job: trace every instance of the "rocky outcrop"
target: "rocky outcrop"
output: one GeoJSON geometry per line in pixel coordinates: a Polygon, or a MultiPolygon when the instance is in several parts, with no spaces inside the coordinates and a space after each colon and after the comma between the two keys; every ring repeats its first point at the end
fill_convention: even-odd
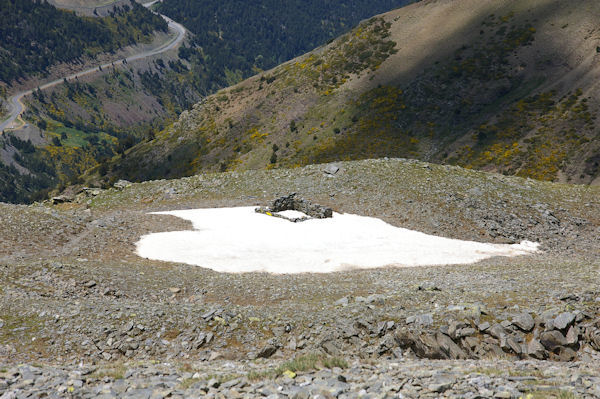
{"type": "Polygon", "coordinates": [[[532,358],[542,360],[571,361],[576,359],[583,348],[590,348],[596,351],[600,350],[600,319],[593,320],[593,315],[583,312],[564,312],[554,316],[547,314],[534,318],[528,313],[523,313],[513,316],[511,321],[507,319],[477,324],[475,320],[450,321],[447,325],[443,325],[436,331],[417,324],[412,324],[395,332],[395,339],[400,348],[412,351],[418,358],[445,359],[474,359],[512,356],[518,358],[532,358]]]}

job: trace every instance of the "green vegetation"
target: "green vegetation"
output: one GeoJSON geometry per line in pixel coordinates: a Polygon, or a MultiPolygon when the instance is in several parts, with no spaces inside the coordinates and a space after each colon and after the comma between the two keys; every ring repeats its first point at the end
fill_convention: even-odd
{"type": "MultiPolygon", "coordinates": [[[[211,24],[199,24],[193,47],[181,47],[180,56],[189,61],[155,59],[147,69],[135,70],[127,66],[111,68],[94,81],[84,83],[74,80],[51,90],[37,90],[27,100],[25,119],[36,125],[42,130],[48,144],[36,148],[27,154],[17,150],[13,161],[27,169],[22,176],[15,170],[8,168],[4,171],[7,182],[13,179],[23,191],[11,187],[11,194],[2,199],[12,202],[28,202],[43,197],[50,191],[79,181],[78,176],[91,169],[103,177],[103,184],[110,185],[121,172],[113,170],[113,163],[129,162],[128,149],[137,144],[152,141],[170,120],[199,100],[200,93],[208,94],[225,85],[233,84],[265,67],[269,67],[319,45],[348,29],[362,18],[405,4],[407,0],[384,0],[367,4],[362,0],[353,0],[341,5],[320,2],[295,4],[296,12],[281,10],[282,4],[269,4],[269,13],[274,13],[265,26],[264,14],[256,21],[246,14],[247,24],[230,23],[244,7],[223,8],[221,3],[186,4],[184,15],[170,14],[169,9],[185,6],[175,2],[160,4],[161,10],[189,27],[219,6],[219,24],[224,24],[222,38],[215,41],[211,24]]],[[[381,20],[363,25],[355,36],[346,35],[345,46],[327,54],[321,62],[302,69],[296,67],[293,76],[301,80],[317,78],[315,85],[321,93],[329,93],[344,83],[345,79],[336,79],[337,69],[342,69],[347,76],[370,68],[374,70],[393,52],[394,43],[382,37],[390,26],[381,20]]],[[[123,26],[106,36],[94,34],[95,42],[86,42],[74,33],[81,55],[91,55],[129,43],[132,35],[141,40],[148,39],[151,26],[139,21],[148,12],[135,3],[104,19],[82,18],[46,5],[24,3],[16,7],[5,7],[16,16],[29,13],[22,18],[34,20],[40,14],[49,16],[66,26],[58,33],[68,35],[71,29],[77,32],[94,27],[111,29],[118,25],[123,26]],[[129,29],[133,21],[144,32],[134,32],[129,29]]],[[[223,145],[226,139],[209,137],[212,127],[207,119],[206,135],[189,142],[165,156],[164,162],[145,169],[136,167],[129,171],[137,179],[190,175],[207,163],[199,154],[206,154],[209,146],[223,145]]],[[[245,130],[249,135],[241,146],[247,152],[257,143],[265,143],[265,132],[253,132],[249,125],[245,130]]],[[[281,153],[283,163],[290,149],[289,145],[280,149],[271,145],[267,159],[272,167],[278,166],[281,153]]],[[[264,85],[274,85],[284,81],[274,75],[263,79],[264,85]]],[[[220,171],[229,168],[230,160],[225,158],[215,162],[220,171]]],[[[228,96],[220,96],[219,101],[224,106],[230,103],[228,96]]],[[[252,5],[252,13],[264,13],[264,8],[252,5]]],[[[33,69],[42,70],[59,59],[33,69]]],[[[25,75],[29,74],[33,71],[21,71],[25,75]]],[[[231,121],[229,128],[237,128],[231,121]]]]}
{"type": "Polygon", "coordinates": [[[0,80],[8,84],[15,80],[25,78],[29,75],[47,71],[50,66],[63,62],[80,62],[84,56],[92,57],[102,52],[111,52],[128,45],[150,40],[154,31],[167,31],[167,25],[164,20],[134,1],[113,12],[110,16],[103,18],[78,17],[73,13],[57,9],[45,1],[23,0],[0,0],[0,35],[3,39],[0,45],[0,80]]]}
{"type": "Polygon", "coordinates": [[[294,373],[317,370],[324,368],[330,369],[336,367],[344,369],[349,367],[347,361],[341,358],[328,356],[320,354],[309,354],[294,358],[293,360],[284,363],[275,368],[262,371],[252,371],[248,373],[248,378],[251,380],[258,380],[268,378],[275,378],[284,375],[288,372],[294,373]]]}
{"type": "Polygon", "coordinates": [[[126,366],[123,364],[116,364],[109,366],[105,367],[101,367],[91,374],[90,373],[90,378],[101,380],[107,377],[116,380],[123,379],[125,374],[127,370],[126,366]]]}
{"type": "MultiPolygon", "coordinates": [[[[520,59],[536,46],[537,29],[529,19],[510,12],[499,16],[490,15],[474,25],[480,33],[441,60],[427,64],[415,78],[400,84],[391,75],[378,85],[365,84],[379,75],[381,65],[398,51],[390,35],[391,23],[382,18],[373,18],[324,47],[228,90],[222,90],[185,115],[169,129],[157,134],[155,143],[142,143],[128,151],[127,157],[113,160],[107,178],[117,176],[135,180],[185,176],[208,170],[217,171],[252,168],[272,168],[333,161],[383,157],[403,157],[424,159],[545,180],[555,180],[574,163],[579,161],[581,150],[598,138],[593,109],[582,89],[560,95],[557,91],[538,91],[546,81],[520,59]],[[360,81],[367,89],[347,90],[347,82],[360,81]]],[[[588,150],[584,166],[572,166],[579,179],[587,181],[600,173],[600,158],[593,157],[593,150],[588,150]]]]}
{"type": "Polygon", "coordinates": [[[582,97],[582,91],[578,90],[558,100],[556,91],[547,92],[528,97],[515,103],[493,123],[480,125],[475,131],[473,138],[474,145],[466,145],[449,161],[467,167],[480,167],[491,164],[495,165],[498,170],[511,174],[543,180],[553,180],[566,160],[576,154],[581,146],[586,145],[596,133],[594,120],[589,110],[586,99],[582,97]]]}
{"type": "Polygon", "coordinates": [[[28,351],[38,353],[43,353],[46,347],[45,339],[40,337],[40,332],[43,332],[44,324],[44,320],[39,317],[35,314],[26,315],[22,314],[15,315],[14,311],[6,309],[0,309],[0,315],[5,325],[0,331],[0,339],[3,342],[14,342],[17,350],[28,351]]]}
{"type": "MultiPolygon", "coordinates": [[[[18,149],[12,159],[32,173],[19,174],[17,169],[6,167],[2,169],[8,183],[13,179],[16,187],[11,187],[10,182],[0,188],[0,200],[11,202],[30,202],[44,197],[51,190],[79,182],[78,177],[87,170],[95,168],[104,174],[108,171],[106,163],[116,155],[121,154],[138,142],[153,139],[155,130],[161,129],[167,122],[198,99],[196,94],[187,90],[187,86],[178,71],[185,67],[179,62],[165,62],[159,59],[153,63],[153,68],[136,72],[132,69],[115,68],[105,72],[101,77],[89,83],[81,83],[75,80],[46,91],[36,90],[27,100],[26,119],[36,125],[43,131],[47,145],[32,146],[27,153],[18,149]],[[141,108],[139,99],[152,94],[151,109],[141,108]],[[157,102],[161,109],[162,117],[157,117],[152,101],[157,102]],[[131,124],[131,115],[138,115],[139,121],[131,124]],[[121,104],[117,109],[114,103],[121,104]]],[[[11,145],[18,138],[7,138],[6,145],[11,145]]]]}
{"type": "Polygon", "coordinates": [[[236,83],[260,70],[266,70],[315,48],[347,31],[366,18],[408,4],[411,0],[346,0],[340,1],[324,0],[295,0],[283,2],[275,0],[262,0],[250,2],[239,0],[209,0],[200,2],[185,0],[164,0],[158,8],[160,12],[183,24],[195,34],[191,47],[181,47],[179,54],[181,58],[192,61],[194,86],[204,93],[210,93],[220,88],[236,83]]]}
{"type": "MultiPolygon", "coordinates": [[[[326,101],[351,76],[372,73],[386,59],[395,52],[395,43],[389,39],[389,24],[380,18],[372,18],[334,42],[318,55],[309,54],[292,63],[288,63],[261,77],[249,91],[264,93],[275,105],[266,107],[253,115],[246,115],[236,123],[221,112],[236,104],[247,92],[241,87],[228,91],[222,91],[208,98],[189,120],[176,124],[176,134],[162,132],[156,136],[158,142],[169,142],[159,150],[158,155],[151,158],[146,156],[153,149],[142,144],[124,157],[112,161],[108,177],[117,176],[132,180],[143,180],[167,177],[187,176],[204,169],[222,170],[233,169],[238,164],[240,155],[257,156],[264,166],[273,167],[289,164],[292,156],[305,156],[300,147],[307,146],[323,145],[324,136],[318,133],[326,128],[321,119],[302,122],[282,119],[277,109],[285,105],[292,107],[294,101],[305,94],[293,89],[297,87],[307,88],[326,101]],[[271,141],[272,133],[281,129],[277,125],[283,122],[285,126],[282,130],[291,136],[284,141],[271,141]],[[217,125],[217,119],[222,116],[224,120],[217,125]],[[369,54],[364,55],[365,49],[370,49],[369,54]],[[303,144],[297,142],[303,137],[303,144]]],[[[336,115],[321,103],[315,107],[315,113],[336,115]]],[[[334,129],[338,126],[327,125],[327,136],[341,135],[334,129]]],[[[308,157],[299,163],[308,163],[315,158],[308,157]]],[[[262,108],[263,103],[256,104],[258,108],[262,108]]],[[[239,119],[234,113],[233,118],[239,119]]]]}
{"type": "Polygon", "coordinates": [[[528,393],[523,396],[523,399],[575,399],[579,397],[573,392],[565,390],[549,390],[545,389],[547,390],[533,391],[528,393]]]}

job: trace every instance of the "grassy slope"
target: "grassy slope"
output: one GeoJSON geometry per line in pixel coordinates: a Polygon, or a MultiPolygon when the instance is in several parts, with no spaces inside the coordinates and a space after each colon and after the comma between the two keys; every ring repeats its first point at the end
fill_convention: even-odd
{"type": "Polygon", "coordinates": [[[247,169],[301,165],[317,162],[387,156],[401,156],[448,163],[540,179],[590,183],[600,176],[600,137],[595,122],[598,107],[597,74],[597,36],[593,25],[600,15],[600,5],[591,0],[578,0],[574,4],[551,0],[481,2],[476,0],[445,0],[420,2],[369,21],[330,44],[214,95],[181,116],[179,121],[152,141],[136,146],[123,157],[113,160],[109,174],[138,180],[187,175],[207,170],[247,169]]]}

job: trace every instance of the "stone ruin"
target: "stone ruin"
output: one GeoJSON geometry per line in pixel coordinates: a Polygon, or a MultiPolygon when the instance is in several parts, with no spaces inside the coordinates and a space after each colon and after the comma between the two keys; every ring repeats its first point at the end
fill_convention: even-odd
{"type": "Polygon", "coordinates": [[[297,193],[292,193],[292,194],[275,199],[271,205],[266,207],[260,207],[255,209],[256,213],[261,213],[276,217],[282,218],[294,222],[300,222],[312,219],[319,219],[330,218],[333,216],[333,212],[331,208],[311,203],[310,201],[297,197],[297,193]],[[301,212],[308,216],[305,217],[297,218],[291,218],[277,213],[292,210],[301,212]]]}

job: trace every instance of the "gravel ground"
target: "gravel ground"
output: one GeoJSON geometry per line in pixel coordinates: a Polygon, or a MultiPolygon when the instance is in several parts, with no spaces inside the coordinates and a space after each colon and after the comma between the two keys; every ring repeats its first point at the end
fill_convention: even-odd
{"type": "Polygon", "coordinates": [[[30,206],[0,205],[0,397],[192,397],[207,394],[216,397],[526,397],[600,397],[600,249],[600,187],[558,185],[417,162],[393,159],[340,163],[337,174],[324,173],[325,164],[296,169],[203,175],[178,180],[149,182],[107,190],[85,190],[71,197],[30,206]],[[190,229],[188,221],[147,212],[221,206],[267,205],[270,200],[292,192],[338,211],[378,217],[394,225],[454,238],[506,243],[523,240],[540,241],[544,252],[530,257],[491,259],[474,265],[364,270],[326,274],[273,275],[261,273],[222,274],[195,266],[150,261],[136,257],[134,244],[144,233],[190,229]]]}

